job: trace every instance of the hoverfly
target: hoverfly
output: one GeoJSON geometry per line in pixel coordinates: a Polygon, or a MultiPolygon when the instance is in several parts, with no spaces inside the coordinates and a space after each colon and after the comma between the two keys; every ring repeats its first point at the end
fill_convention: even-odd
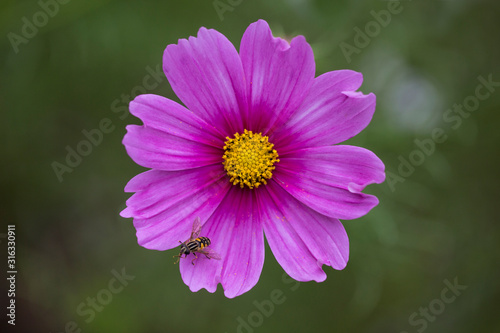
{"type": "Polygon", "coordinates": [[[196,252],[204,254],[208,259],[220,260],[221,258],[219,254],[208,247],[211,243],[210,239],[207,237],[199,237],[202,227],[199,217],[196,217],[193,223],[193,226],[190,238],[184,242],[179,241],[181,244],[180,252],[179,255],[174,255],[173,258],[177,257],[179,258],[174,264],[178,263],[182,257],[183,254],[185,254],[184,258],[191,253],[196,257],[191,261],[194,266],[194,260],[197,260],[196,252]]]}

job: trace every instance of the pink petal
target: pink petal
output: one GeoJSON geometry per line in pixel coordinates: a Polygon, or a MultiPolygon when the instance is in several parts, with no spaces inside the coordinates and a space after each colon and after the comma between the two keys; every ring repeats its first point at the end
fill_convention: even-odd
{"type": "Polygon", "coordinates": [[[280,154],[299,148],[330,145],[342,142],[356,135],[368,125],[372,118],[375,108],[376,96],[372,93],[366,95],[355,91],[362,84],[362,74],[347,70],[341,70],[326,73],[316,78],[310,92],[300,107],[283,127],[277,130],[270,139],[276,146],[280,154]]]}
{"type": "Polygon", "coordinates": [[[280,161],[274,173],[273,178],[283,188],[297,199],[320,213],[330,217],[344,219],[353,219],[364,215],[378,204],[378,199],[374,196],[358,192],[367,185],[373,183],[381,183],[385,180],[384,165],[375,154],[363,148],[351,146],[328,146],[311,148],[299,150],[280,156],[280,161]]]}
{"type": "Polygon", "coordinates": [[[216,290],[217,283],[221,282],[226,297],[232,298],[247,292],[258,282],[264,262],[264,240],[262,226],[259,220],[257,204],[254,191],[232,186],[225,199],[204,226],[201,235],[210,238],[213,243],[209,246],[223,257],[221,261],[210,260],[202,255],[195,262],[195,266],[191,265],[192,255],[180,264],[182,278],[192,291],[197,291],[205,287],[210,293],[216,290]]]}
{"type": "Polygon", "coordinates": [[[127,133],[122,141],[130,157],[138,164],[145,167],[150,168],[169,171],[195,168],[212,164],[221,164],[223,152],[222,147],[218,148],[193,141],[146,126],[129,125],[126,127],[127,133]]]}
{"type": "Polygon", "coordinates": [[[206,221],[220,204],[231,185],[227,180],[221,165],[212,165],[204,167],[182,171],[172,171],[172,172],[152,170],[137,175],[126,185],[125,192],[137,192],[127,200],[127,208],[121,212],[121,217],[134,217],[134,225],[137,231],[138,244],[148,249],[163,250],[179,246],[178,241],[185,241],[189,236],[195,216],[199,216],[202,221],[206,221]]]}
{"type": "Polygon", "coordinates": [[[269,194],[267,187],[261,188],[258,195],[259,205],[264,208],[260,213],[266,239],[276,259],[288,275],[299,281],[308,281],[313,280],[319,282],[326,280],[326,275],[318,263],[316,259],[310,252],[297,233],[286,219],[283,213],[273,201],[269,194]]]}
{"type": "Polygon", "coordinates": [[[274,38],[267,22],[259,20],[248,27],[243,36],[240,48],[240,54],[244,69],[247,83],[251,116],[248,129],[258,132],[269,133],[283,124],[302,102],[307,94],[312,84],[315,73],[314,55],[310,46],[303,36],[298,36],[293,39],[290,44],[281,38],[274,38]]]}
{"type": "Polygon", "coordinates": [[[225,36],[212,29],[201,28],[198,33],[198,38],[190,37],[189,41],[185,39],[178,40],[178,44],[168,45],[163,55],[163,68],[170,84],[176,94],[188,109],[192,111],[208,123],[216,127],[224,136],[232,136],[235,132],[243,132],[243,122],[247,115],[247,101],[243,69],[240,58],[235,48],[225,36]]]}
{"type": "Polygon", "coordinates": [[[148,95],[138,95],[130,104],[130,112],[135,116],[141,119],[146,127],[148,127],[185,139],[201,143],[218,148],[224,147],[224,137],[214,126],[209,124],[200,118],[193,112],[171,100],[160,96],[150,94],[148,95]]]}
{"type": "Polygon", "coordinates": [[[284,213],[285,218],[307,246],[312,255],[317,259],[320,265],[324,264],[332,267],[336,269],[344,269],[348,261],[349,245],[348,237],[341,222],[337,219],[327,217],[318,213],[297,201],[279,186],[271,180],[269,188],[269,192],[273,200],[276,204],[284,213]]]}

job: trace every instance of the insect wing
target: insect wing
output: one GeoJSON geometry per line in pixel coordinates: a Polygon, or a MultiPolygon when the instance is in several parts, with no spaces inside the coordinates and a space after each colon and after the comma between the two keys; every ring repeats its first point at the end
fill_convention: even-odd
{"type": "Polygon", "coordinates": [[[212,249],[208,247],[201,250],[198,252],[205,254],[208,258],[216,260],[221,260],[221,258],[220,256],[217,252],[212,249]]]}
{"type": "Polygon", "coordinates": [[[196,217],[193,223],[193,226],[191,235],[189,241],[191,241],[195,239],[200,235],[202,227],[199,217],[196,217]]]}

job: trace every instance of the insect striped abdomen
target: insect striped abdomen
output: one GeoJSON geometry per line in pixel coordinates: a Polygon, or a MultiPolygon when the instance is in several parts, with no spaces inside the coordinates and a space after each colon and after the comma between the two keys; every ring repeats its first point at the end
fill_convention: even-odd
{"type": "Polygon", "coordinates": [[[195,239],[194,241],[191,241],[187,243],[187,246],[190,252],[193,252],[197,250],[198,248],[198,244],[195,239]]]}
{"type": "Polygon", "coordinates": [[[199,245],[199,248],[202,249],[210,245],[211,243],[210,239],[206,237],[200,237],[195,240],[196,241],[197,241],[199,245]]]}

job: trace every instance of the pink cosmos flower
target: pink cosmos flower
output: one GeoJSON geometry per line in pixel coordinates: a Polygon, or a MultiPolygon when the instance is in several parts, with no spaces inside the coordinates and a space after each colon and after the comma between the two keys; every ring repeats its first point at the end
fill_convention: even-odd
{"type": "Polygon", "coordinates": [[[339,219],[354,219],[364,215],[379,203],[377,198],[361,192],[367,184],[384,182],[384,165],[376,155],[363,148],[337,144],[356,135],[369,124],[375,109],[375,95],[356,92],[362,83],[362,74],[348,70],[331,71],[315,78],[315,64],[312,49],[303,36],[295,37],[290,43],[280,38],[274,38],[267,22],[260,20],[249,26],[243,36],[239,53],[226,37],[214,30],[201,28],[197,36],[179,40],[178,44],[168,45],[164,53],[163,68],[171,86],[185,106],[157,95],[140,95],[130,103],[130,112],[144,122],[143,126],[129,125],[123,141],[129,155],[137,164],[152,169],[134,177],[125,188],[125,192],[134,192],[120,216],[133,218],[139,244],[147,249],[164,250],[175,248],[189,237],[194,219],[200,217],[203,228],[200,235],[210,238],[212,250],[220,254],[222,260],[210,260],[201,254],[192,266],[191,259],[180,259],[180,270],[183,281],[195,292],[203,288],[213,293],[221,282],[226,297],[232,298],[248,291],[258,282],[264,262],[264,234],[274,255],[287,274],[299,281],[324,281],[326,277],[322,264],[343,270],[348,260],[349,246],[347,234],[339,219]]]}

